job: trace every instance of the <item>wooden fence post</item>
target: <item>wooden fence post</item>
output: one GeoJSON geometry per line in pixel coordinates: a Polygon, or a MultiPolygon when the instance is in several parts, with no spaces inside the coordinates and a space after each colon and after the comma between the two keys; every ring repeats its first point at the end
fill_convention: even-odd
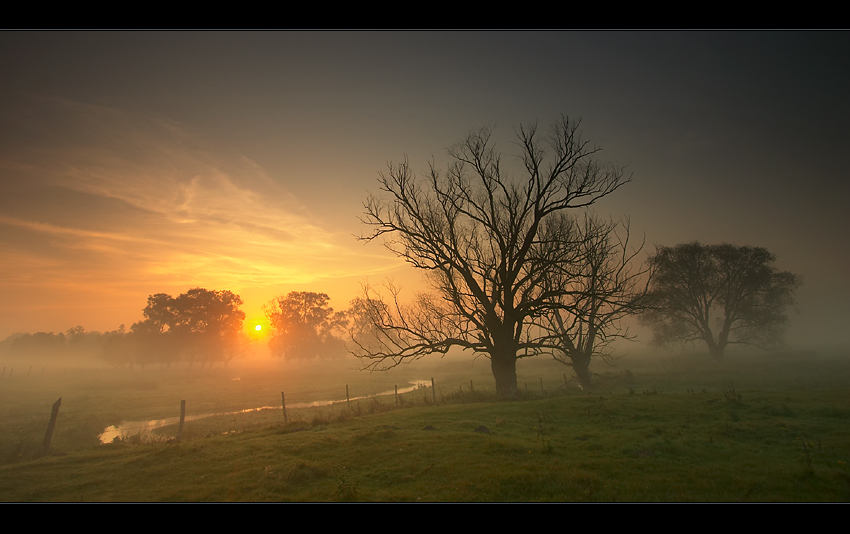
{"type": "Polygon", "coordinates": [[[59,408],[61,404],[61,397],[53,404],[52,409],[51,417],[48,425],[43,444],[43,455],[46,455],[49,451],[50,446],[55,426],[56,420],[58,416],[59,408]]]}
{"type": "Polygon", "coordinates": [[[186,401],[181,399],[180,416],[178,430],[176,441],[179,442],[182,438],[185,416],[185,409],[186,401]]]}
{"type": "Polygon", "coordinates": [[[284,422],[286,425],[287,421],[287,415],[285,401],[285,396],[283,390],[281,393],[282,410],[283,409],[284,422]]]}
{"type": "Polygon", "coordinates": [[[436,404],[436,391],[433,377],[431,377],[432,397],[433,403],[436,404]]]}
{"type": "Polygon", "coordinates": [[[349,411],[351,411],[350,399],[349,392],[349,387],[346,383],[346,398],[349,411]]]}
{"type": "Polygon", "coordinates": [[[398,388],[396,384],[395,386],[395,404],[397,408],[399,403],[398,394],[398,388]]]}

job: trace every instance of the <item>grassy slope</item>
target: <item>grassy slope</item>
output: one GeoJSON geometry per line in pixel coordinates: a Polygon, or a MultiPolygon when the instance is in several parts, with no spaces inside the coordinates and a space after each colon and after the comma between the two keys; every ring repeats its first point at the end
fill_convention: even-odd
{"type": "MultiPolygon", "coordinates": [[[[350,415],[344,407],[295,413],[294,421],[284,426],[277,411],[205,421],[180,444],[152,443],[75,447],[63,456],[17,461],[0,467],[0,501],[684,501],[850,501],[850,362],[842,359],[783,359],[749,359],[723,364],[672,359],[644,365],[624,362],[599,378],[596,392],[545,396],[519,402],[458,403],[448,395],[440,396],[446,403],[422,406],[425,396],[415,392],[407,398],[420,404],[397,411],[384,404],[359,404],[359,416],[350,415]],[[220,436],[218,430],[237,423],[241,431],[220,436]]],[[[76,423],[86,422],[84,416],[67,415],[76,423]]],[[[165,382],[156,391],[170,395],[165,382]]]]}

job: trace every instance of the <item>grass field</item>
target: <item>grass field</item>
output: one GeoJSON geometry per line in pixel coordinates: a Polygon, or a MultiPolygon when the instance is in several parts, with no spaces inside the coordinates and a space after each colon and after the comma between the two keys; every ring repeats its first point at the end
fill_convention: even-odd
{"type": "Polygon", "coordinates": [[[0,501],[426,501],[619,501],[848,502],[850,491],[850,357],[824,354],[732,355],[722,364],[697,356],[622,359],[616,367],[597,366],[593,392],[563,386],[566,367],[541,359],[519,362],[520,401],[496,401],[487,360],[433,360],[383,373],[366,373],[328,364],[171,370],[49,369],[5,375],[0,381],[0,501]],[[178,416],[180,400],[186,400],[187,414],[225,413],[187,422],[181,443],[166,440],[177,433],[175,424],[158,429],[154,438],[137,435],[101,445],[97,437],[109,424],[178,416]],[[233,413],[262,406],[279,406],[281,390],[290,406],[310,401],[344,399],[347,384],[351,397],[365,397],[433,377],[436,386],[404,393],[398,406],[392,394],[310,408],[289,408],[285,424],[281,408],[233,413]],[[50,454],[40,454],[51,405],[63,397],[50,454]]]}

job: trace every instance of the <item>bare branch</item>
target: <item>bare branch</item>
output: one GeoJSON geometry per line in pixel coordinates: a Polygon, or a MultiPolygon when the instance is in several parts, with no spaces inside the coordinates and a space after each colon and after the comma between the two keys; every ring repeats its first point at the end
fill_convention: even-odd
{"type": "Polygon", "coordinates": [[[573,368],[583,388],[591,385],[590,361],[596,356],[608,362],[612,361],[611,344],[617,339],[632,339],[628,331],[621,323],[622,318],[645,309],[647,285],[651,277],[650,267],[636,260],[644,245],[643,241],[638,247],[630,247],[630,229],[628,221],[622,222],[604,221],[586,213],[583,221],[561,217],[560,225],[573,235],[574,258],[557,263],[557,268],[551,271],[546,281],[547,285],[570,289],[561,294],[556,305],[536,323],[545,334],[544,339],[550,343],[555,359],[573,368]]]}
{"type": "Polygon", "coordinates": [[[413,307],[400,306],[397,292],[390,290],[393,314],[375,315],[374,327],[386,334],[379,347],[359,346],[356,354],[373,362],[370,366],[392,366],[434,352],[444,354],[452,347],[472,350],[490,357],[499,393],[512,394],[516,389],[515,359],[536,354],[547,347],[531,329],[535,319],[556,306],[571,290],[544,284],[551,270],[569,270],[568,263],[584,259],[576,253],[572,236],[555,230],[548,220],[568,211],[595,203],[629,181],[622,168],[597,160],[599,149],[581,138],[578,122],[561,117],[546,140],[540,140],[535,125],[517,128],[516,132],[524,176],[516,179],[502,169],[502,155],[494,149],[491,127],[474,131],[448,151],[452,160],[443,174],[432,161],[426,180],[415,177],[406,158],[398,165],[390,164],[378,179],[383,196],[370,196],[365,203],[363,221],[371,230],[360,239],[371,241],[382,237],[386,248],[415,267],[427,271],[436,296],[419,297],[413,307]]]}

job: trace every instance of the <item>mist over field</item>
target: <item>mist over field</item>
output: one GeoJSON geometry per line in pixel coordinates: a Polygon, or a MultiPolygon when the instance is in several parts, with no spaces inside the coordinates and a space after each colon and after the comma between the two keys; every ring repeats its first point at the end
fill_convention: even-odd
{"type": "MultiPolygon", "coordinates": [[[[220,438],[268,431],[258,449],[303,432],[311,446],[285,441],[291,449],[359,451],[362,443],[396,450],[488,436],[470,449],[504,458],[525,457],[534,440],[541,471],[525,480],[520,464],[468,474],[498,481],[453,483],[425,500],[579,500],[801,500],[799,494],[762,492],[767,468],[727,495],[693,487],[643,494],[638,486],[615,490],[601,482],[622,458],[669,462],[691,457],[710,467],[715,443],[728,456],[762,447],[792,484],[801,457],[805,481],[819,500],[845,500],[847,450],[840,443],[850,338],[850,247],[845,246],[850,188],[844,163],[850,118],[850,33],[843,31],[354,31],[174,32],[2,31],[0,35],[0,380],[0,469],[39,468],[68,454],[142,454],[169,443],[180,457],[220,438]],[[162,419],[157,428],[101,440],[106,428],[162,419]],[[600,463],[591,474],[568,462],[568,450],[582,448],[600,463]],[[412,435],[443,420],[456,425],[441,440],[412,435]],[[54,404],[59,413],[52,442],[44,435],[54,404]],[[186,401],[186,435],[176,430],[181,401],[186,401]]],[[[305,455],[290,465],[264,457],[263,484],[246,475],[238,494],[207,493],[187,482],[184,493],[124,493],[104,482],[96,500],[414,500],[404,485],[457,470],[429,457],[417,475],[385,474],[397,493],[371,486],[369,470],[357,471],[350,458],[305,455]]],[[[6,481],[0,500],[64,500],[68,495],[6,481]]],[[[458,453],[453,460],[466,466],[494,463],[458,453]]]]}

